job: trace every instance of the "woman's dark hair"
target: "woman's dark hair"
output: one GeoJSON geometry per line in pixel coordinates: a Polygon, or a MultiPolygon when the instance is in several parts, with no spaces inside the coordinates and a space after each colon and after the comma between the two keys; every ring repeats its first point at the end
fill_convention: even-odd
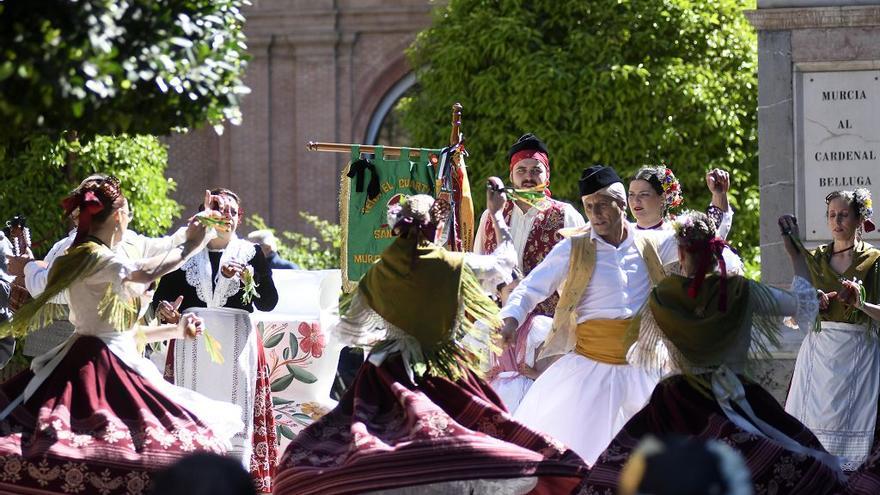
{"type": "Polygon", "coordinates": [[[631,182],[635,180],[643,180],[649,183],[657,194],[662,196],[664,195],[664,191],[662,187],[661,179],[665,174],[666,167],[642,166],[634,175],[630,181],[631,182]]]}
{"type": "Polygon", "coordinates": [[[859,215],[859,206],[856,201],[854,191],[844,190],[837,190],[839,191],[834,191],[828,194],[825,199],[826,207],[826,218],[828,215],[828,208],[832,200],[840,199],[847,203],[857,218],[859,215]]]}

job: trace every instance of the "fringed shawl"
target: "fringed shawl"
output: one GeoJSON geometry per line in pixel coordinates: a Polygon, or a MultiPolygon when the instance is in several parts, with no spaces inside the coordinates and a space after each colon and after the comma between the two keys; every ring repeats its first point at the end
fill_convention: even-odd
{"type": "MultiPolygon", "coordinates": [[[[71,249],[65,254],[54,261],[48,275],[47,287],[39,296],[18,310],[10,321],[0,325],[0,336],[22,337],[33,331],[44,327],[65,315],[62,306],[50,302],[54,297],[71,286],[75,282],[89,277],[107,266],[113,259],[113,253],[106,246],[93,242],[84,242],[71,249]]],[[[117,293],[113,283],[109,283],[100,305],[96,310],[100,316],[118,331],[126,331],[133,327],[138,317],[140,300],[136,298],[128,299],[117,293]]]]}
{"type": "Polygon", "coordinates": [[[740,276],[727,277],[727,311],[719,311],[720,284],[721,280],[717,274],[706,278],[695,298],[688,295],[689,279],[679,275],[670,275],[653,289],[647,301],[627,332],[626,345],[636,344],[627,356],[631,363],[648,368],[679,372],[691,378],[724,365],[736,370],[746,368],[749,363],[749,354],[758,359],[769,357],[769,349],[779,344],[778,336],[783,320],[770,288],[740,276]]]}
{"type": "MultiPolygon", "coordinates": [[[[878,270],[880,259],[880,250],[877,249],[862,241],[857,241],[853,250],[853,261],[849,268],[842,274],[837,273],[831,266],[830,262],[833,249],[833,243],[821,246],[812,251],[807,259],[813,285],[824,292],[833,292],[842,290],[841,279],[850,279],[854,277],[862,281],[866,292],[866,301],[873,303],[880,302],[880,274],[878,270]]],[[[872,324],[869,316],[853,307],[843,304],[838,297],[831,300],[828,310],[820,313],[819,320],[859,324],[872,324]]],[[[814,330],[821,331],[820,325],[816,325],[814,330]]]]}
{"type": "Polygon", "coordinates": [[[372,347],[374,353],[399,345],[401,340],[406,340],[408,346],[418,346],[409,353],[413,370],[417,374],[443,375],[455,379],[462,375],[464,365],[480,370],[486,358],[485,349],[491,346],[490,333],[475,326],[476,321],[492,330],[501,326],[497,307],[484,292],[477,278],[464,262],[464,254],[452,252],[430,243],[419,242],[413,237],[399,237],[385,251],[359,282],[358,290],[349,295],[344,295],[340,305],[343,326],[348,322],[349,331],[357,332],[357,321],[364,325],[370,318],[362,313],[374,312],[394,331],[372,347]],[[406,335],[391,335],[399,331],[406,335]]]}

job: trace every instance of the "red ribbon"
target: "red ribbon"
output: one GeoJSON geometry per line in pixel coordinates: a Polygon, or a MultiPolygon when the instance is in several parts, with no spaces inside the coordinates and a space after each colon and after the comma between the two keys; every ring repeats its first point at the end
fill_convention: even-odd
{"type": "Polygon", "coordinates": [[[727,308],[727,304],[726,263],[723,256],[723,252],[727,244],[723,239],[716,237],[706,241],[694,242],[686,249],[688,253],[697,253],[697,267],[692,281],[688,289],[688,295],[692,298],[696,297],[709,269],[711,256],[714,256],[717,260],[719,267],[721,279],[719,307],[720,311],[725,312],[727,308]]]}
{"type": "Polygon", "coordinates": [[[865,233],[874,231],[877,228],[871,219],[866,219],[863,223],[865,233]]]}
{"type": "Polygon", "coordinates": [[[104,210],[105,206],[93,191],[87,191],[83,193],[71,196],[62,201],[62,205],[65,210],[65,215],[70,215],[75,209],[79,208],[79,212],[77,228],[77,232],[71,247],[81,244],[89,233],[93,216],[98,213],[104,210]]]}

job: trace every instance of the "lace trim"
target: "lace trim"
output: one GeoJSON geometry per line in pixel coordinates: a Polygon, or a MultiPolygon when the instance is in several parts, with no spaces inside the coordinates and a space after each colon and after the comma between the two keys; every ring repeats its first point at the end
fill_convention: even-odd
{"type": "Polygon", "coordinates": [[[790,291],[795,297],[797,302],[797,309],[794,318],[799,328],[809,331],[814,329],[819,311],[819,303],[816,294],[816,290],[810,282],[802,277],[794,276],[791,286],[790,291]]]}
{"type": "MultiPolygon", "coordinates": [[[[239,275],[229,278],[224,277],[218,268],[217,275],[213,274],[209,255],[207,250],[202,250],[187,261],[181,268],[185,272],[186,282],[195,289],[198,298],[210,308],[224,307],[228,299],[241,290],[241,279],[239,275]]],[[[248,241],[233,237],[230,241],[228,246],[224,249],[218,266],[222,267],[226,262],[234,260],[248,264],[256,254],[256,245],[248,241]]]]}

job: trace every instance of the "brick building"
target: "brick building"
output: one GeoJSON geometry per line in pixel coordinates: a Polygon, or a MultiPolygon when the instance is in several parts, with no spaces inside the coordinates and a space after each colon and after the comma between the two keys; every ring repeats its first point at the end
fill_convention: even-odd
{"type": "MultiPolygon", "coordinates": [[[[206,187],[228,187],[241,194],[246,215],[259,213],[270,225],[281,230],[300,230],[304,225],[296,212],[307,211],[336,221],[339,174],[346,161],[347,155],[305,151],[308,140],[321,141],[375,143],[383,121],[399,96],[415,82],[403,53],[421,29],[429,24],[434,3],[427,0],[252,0],[253,4],[245,10],[248,45],[251,58],[244,80],[252,91],[242,101],[243,125],[227,127],[222,136],[207,128],[165,139],[169,146],[169,166],[167,174],[179,183],[174,198],[193,212],[206,187]]],[[[382,142],[391,146],[410,143],[382,142]]]]}

